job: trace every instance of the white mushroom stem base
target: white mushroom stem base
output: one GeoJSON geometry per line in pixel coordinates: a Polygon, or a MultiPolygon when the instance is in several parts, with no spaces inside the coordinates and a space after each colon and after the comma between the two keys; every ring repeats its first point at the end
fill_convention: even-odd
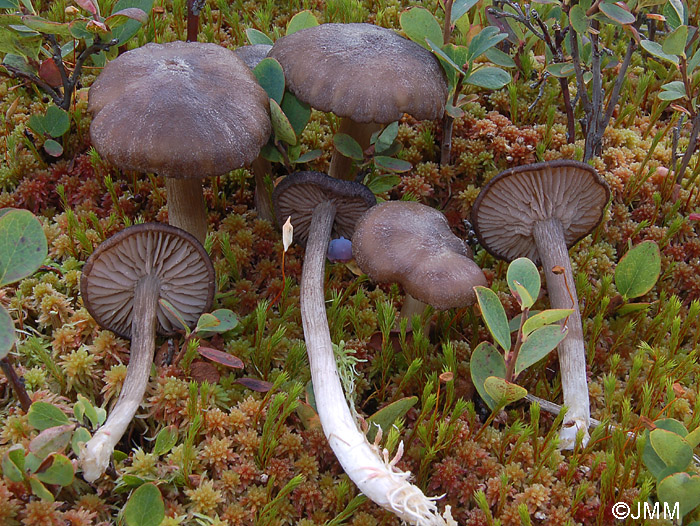
{"type": "Polygon", "coordinates": [[[416,299],[406,292],[402,307],[399,316],[399,320],[397,320],[397,326],[400,319],[407,319],[407,330],[411,330],[413,318],[415,316],[422,316],[428,304],[416,299]]]}
{"type": "MultiPolygon", "coordinates": [[[[372,134],[381,129],[381,125],[373,122],[367,123],[357,123],[348,118],[342,118],[337,133],[343,133],[348,135],[357,141],[363,151],[369,147],[372,134]]],[[[329,173],[330,176],[338,179],[350,180],[354,180],[353,160],[341,154],[338,150],[334,148],[330,164],[329,173]]]]}
{"type": "Polygon", "coordinates": [[[568,320],[568,334],[558,347],[564,403],[568,408],[560,435],[560,448],[565,449],[574,449],[577,432],[584,430],[583,443],[587,443],[589,438],[588,429],[590,421],[590,407],[586,371],[586,359],[580,310],[569,256],[561,222],[555,219],[538,222],[534,230],[534,237],[544,270],[551,307],[555,309],[574,309],[568,320]],[[559,266],[564,269],[563,274],[555,274],[552,269],[559,266]]]}
{"type": "MultiPolygon", "coordinates": [[[[301,313],[316,403],[322,427],[331,447],[342,467],[361,492],[377,504],[411,524],[423,526],[453,524],[437,514],[437,509],[434,499],[426,497],[420,489],[407,481],[411,473],[400,471],[386,459],[382,459],[377,448],[369,443],[352,416],[345,397],[335,362],[325,308],[324,283],[324,271],[327,249],[336,212],[335,207],[330,201],[318,205],[314,210],[307,244],[301,284],[301,313]]],[[[448,512],[446,519],[451,520],[448,512]]]]}
{"type": "Polygon", "coordinates": [[[207,232],[207,215],[201,180],[197,178],[186,178],[181,179],[166,177],[166,186],[169,224],[178,227],[193,235],[200,243],[204,244],[207,232]]]}
{"type": "Polygon", "coordinates": [[[101,476],[106,470],[116,445],[126,431],[141,403],[146,389],[154,357],[156,329],[156,312],[160,283],[157,277],[148,274],[138,282],[135,292],[131,351],[125,379],[118,399],[105,423],[82,448],[79,459],[85,481],[92,482],[101,476]]]}

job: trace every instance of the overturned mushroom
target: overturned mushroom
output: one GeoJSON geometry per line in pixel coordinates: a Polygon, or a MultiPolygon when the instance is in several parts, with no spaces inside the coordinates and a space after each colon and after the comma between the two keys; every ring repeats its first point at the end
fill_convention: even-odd
{"type": "Polygon", "coordinates": [[[93,115],[90,131],[91,140],[100,155],[121,168],[157,173],[166,177],[169,222],[193,234],[200,242],[204,241],[207,229],[207,219],[201,181],[205,177],[220,175],[252,163],[269,137],[271,129],[268,97],[244,62],[231,51],[218,45],[194,42],[173,42],[165,44],[149,44],[127,52],[108,63],[89,90],[89,110],[93,115]]]}
{"type": "Polygon", "coordinates": [[[287,177],[277,186],[273,194],[276,212],[280,226],[290,214],[296,238],[306,245],[300,295],[302,319],[317,409],[324,432],[334,453],[347,474],[364,494],[378,505],[394,513],[403,520],[419,525],[438,525],[446,523],[437,513],[435,503],[407,480],[409,473],[403,472],[381,458],[378,449],[370,445],[352,415],[345,397],[335,362],[325,308],[324,269],[328,246],[332,233],[350,237],[361,214],[376,202],[371,190],[358,183],[338,180],[317,172],[300,172],[287,177]]]}
{"type": "MultiPolygon", "coordinates": [[[[331,23],[300,30],[277,40],[268,54],[282,64],[288,89],[300,100],[322,111],[331,112],[342,118],[338,131],[354,138],[364,150],[369,146],[371,136],[381,125],[397,121],[406,113],[419,120],[432,120],[442,116],[448,92],[444,71],[433,54],[414,42],[402,37],[392,30],[366,23],[339,24],[331,23]]],[[[329,174],[335,178],[352,179],[351,160],[335,150],[332,157],[329,174]]]]}
{"type": "Polygon", "coordinates": [[[527,257],[543,265],[551,307],[557,309],[575,309],[568,321],[568,334],[558,347],[564,403],[568,408],[560,438],[560,447],[570,449],[574,447],[577,431],[584,430],[584,444],[588,439],[590,416],[585,350],[580,312],[568,249],[592,231],[600,222],[609,197],[609,189],[592,166],[568,159],[512,168],[494,177],[481,191],[472,209],[472,224],[482,246],[495,257],[509,261],[521,257],[527,257]]]}
{"type": "Polygon", "coordinates": [[[389,201],[376,206],[366,213],[358,223],[352,240],[353,254],[358,265],[372,280],[379,282],[396,282],[402,285],[407,294],[402,311],[403,318],[420,312],[422,302],[441,310],[470,305],[477,301],[473,286],[486,285],[485,276],[479,267],[469,256],[469,251],[462,240],[453,234],[444,215],[435,209],[416,202],[400,201],[389,201]]]}
{"type": "Polygon", "coordinates": [[[156,331],[165,334],[173,333],[179,326],[174,316],[159,305],[159,299],[165,299],[176,308],[188,325],[194,325],[201,313],[209,309],[213,300],[215,288],[215,278],[213,266],[205,250],[193,236],[175,227],[158,223],[136,225],[126,229],[105,241],[96,249],[85,264],[81,280],[81,293],[85,306],[99,325],[131,340],[130,358],[121,392],[105,423],[85,445],[79,459],[84,478],[91,483],[105,471],[114,449],[126,430],[143,399],[154,355],[156,331]]]}

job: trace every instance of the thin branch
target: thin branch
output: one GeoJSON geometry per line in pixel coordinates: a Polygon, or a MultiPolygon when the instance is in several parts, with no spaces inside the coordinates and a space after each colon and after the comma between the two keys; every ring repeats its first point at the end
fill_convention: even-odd
{"type": "Polygon", "coordinates": [[[616,79],[608,105],[603,122],[603,130],[606,128],[612,116],[615,107],[619,99],[620,91],[625,79],[626,71],[628,69],[633,53],[636,48],[636,44],[634,39],[630,39],[630,41],[627,50],[616,79]]]}

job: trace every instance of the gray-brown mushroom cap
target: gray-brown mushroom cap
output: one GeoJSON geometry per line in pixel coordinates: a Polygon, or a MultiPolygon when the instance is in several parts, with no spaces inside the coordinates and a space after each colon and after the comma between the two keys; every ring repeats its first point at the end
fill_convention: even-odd
{"type": "MultiPolygon", "coordinates": [[[[201,314],[211,307],[215,290],[215,273],[209,257],[203,247],[193,236],[182,230],[166,224],[156,223],[146,223],[127,228],[103,242],[86,261],[81,278],[81,294],[86,308],[101,327],[106,328],[125,338],[131,337],[134,290],[139,280],[150,273],[156,274],[160,282],[160,298],[167,300],[175,307],[189,326],[193,326],[201,314]]],[[[173,315],[159,305],[157,309],[158,331],[162,334],[171,334],[181,326],[173,315]]]]}
{"type": "Polygon", "coordinates": [[[607,185],[595,170],[588,164],[571,160],[558,160],[512,168],[497,175],[482,189],[472,209],[472,224],[482,246],[497,258],[511,261],[519,257],[527,257],[538,264],[541,259],[532,233],[537,222],[555,218],[561,222],[567,247],[571,247],[588,234],[601,222],[610,192],[607,185]]]}
{"type": "Polygon", "coordinates": [[[416,202],[388,201],[374,207],[364,214],[356,226],[352,241],[353,255],[359,267],[375,282],[399,282],[409,295],[440,310],[471,305],[477,300],[472,287],[479,285],[487,286],[483,272],[471,258],[463,241],[453,234],[444,215],[435,209],[416,202]]]}
{"type": "Polygon", "coordinates": [[[360,122],[390,123],[399,120],[405,112],[420,120],[432,120],[442,116],[448,93],[445,75],[436,57],[426,49],[388,29],[368,24],[338,24],[332,23],[304,29],[276,40],[269,55],[279,61],[283,68],[288,88],[297,98],[315,108],[360,122]]]}
{"type": "Polygon", "coordinates": [[[165,44],[151,43],[123,54],[107,64],[89,91],[89,111],[94,115],[90,130],[91,141],[100,155],[119,167],[180,178],[200,178],[219,175],[251,163],[268,139],[271,131],[268,97],[244,62],[231,51],[215,44],[188,42],[174,42],[165,44]]]}
{"type": "Polygon", "coordinates": [[[306,171],[292,174],[284,178],[273,191],[273,201],[278,224],[282,226],[290,216],[294,231],[294,240],[305,246],[308,237],[313,211],[320,202],[332,201],[336,207],[335,222],[332,230],[334,237],[342,236],[349,240],[352,236],[357,222],[365,211],[376,204],[376,198],[370,189],[360,183],[335,179],[321,172],[306,171]]]}
{"type": "Polygon", "coordinates": [[[272,47],[270,44],[252,44],[242,46],[233,50],[236,55],[243,60],[248,67],[252,70],[267,56],[272,47]]]}

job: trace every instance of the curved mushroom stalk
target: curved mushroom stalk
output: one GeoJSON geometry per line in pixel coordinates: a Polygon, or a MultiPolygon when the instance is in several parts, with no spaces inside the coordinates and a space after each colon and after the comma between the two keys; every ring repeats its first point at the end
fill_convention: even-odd
{"type": "Polygon", "coordinates": [[[344,470],[362,493],[380,506],[392,512],[403,520],[416,525],[437,525],[454,524],[448,514],[445,516],[448,522],[439,515],[433,498],[427,498],[419,488],[408,482],[410,472],[403,472],[379,456],[378,451],[369,443],[352,416],[345,397],[335,362],[325,308],[324,285],[324,270],[327,249],[337,208],[330,200],[317,205],[313,212],[306,249],[301,285],[301,313],[316,403],[322,427],[331,447],[344,470]]]}
{"type": "Polygon", "coordinates": [[[551,305],[555,309],[574,309],[568,320],[568,333],[558,347],[564,403],[568,408],[560,434],[560,447],[564,449],[574,449],[577,431],[584,430],[583,445],[587,443],[589,438],[588,429],[590,422],[590,409],[586,370],[586,359],[581,317],[571,265],[562,225],[559,220],[551,219],[537,223],[534,229],[534,237],[543,266],[551,305]],[[556,275],[553,270],[556,266],[564,269],[563,275],[556,275]]]}
{"type": "Polygon", "coordinates": [[[207,232],[207,215],[201,180],[197,178],[178,179],[166,176],[166,188],[168,203],[168,223],[192,234],[200,243],[204,243],[207,232]]]}
{"type": "Polygon", "coordinates": [[[134,321],[132,327],[132,342],[129,362],[125,379],[120,395],[106,422],[82,448],[79,458],[85,480],[92,482],[101,476],[105,471],[113,454],[114,448],[126,431],[143,399],[147,385],[154,357],[156,329],[156,311],[159,297],[160,281],[156,276],[148,275],[140,279],[135,291],[134,306],[134,321]]]}

